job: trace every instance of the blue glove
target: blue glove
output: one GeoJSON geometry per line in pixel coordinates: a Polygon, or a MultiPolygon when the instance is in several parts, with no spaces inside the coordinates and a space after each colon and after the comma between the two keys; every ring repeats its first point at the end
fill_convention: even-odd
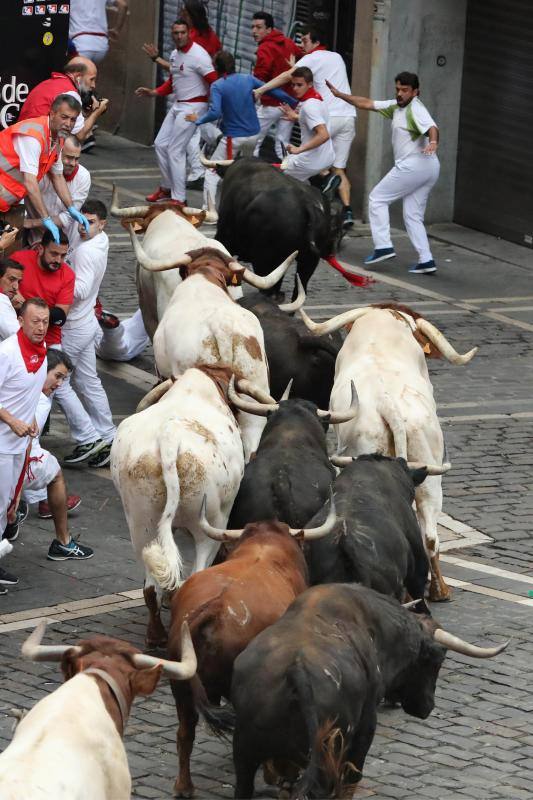
{"type": "Polygon", "coordinates": [[[60,234],[58,226],[54,223],[50,216],[42,219],[43,226],[52,233],[52,235],[56,244],[60,244],[60,234]]]}
{"type": "Polygon", "coordinates": [[[73,219],[84,226],[86,233],[89,233],[90,224],[86,217],[82,213],[81,215],[80,211],[73,205],[67,208],[68,212],[73,219]]]}

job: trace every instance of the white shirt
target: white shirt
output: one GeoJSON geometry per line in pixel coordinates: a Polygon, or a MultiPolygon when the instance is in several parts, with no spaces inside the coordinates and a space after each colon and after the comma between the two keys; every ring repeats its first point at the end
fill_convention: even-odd
{"type": "MultiPolygon", "coordinates": [[[[39,161],[41,154],[41,148],[38,140],[30,136],[20,135],[13,135],[13,146],[20,160],[20,171],[37,176],[39,171],[39,161]]],[[[63,171],[63,164],[60,156],[51,168],[52,172],[61,174],[63,171]]]]}
{"type": "Polygon", "coordinates": [[[374,108],[392,121],[392,143],[395,162],[397,164],[409,156],[421,154],[428,142],[427,133],[432,126],[437,127],[435,122],[419,98],[415,97],[408,105],[403,108],[398,107],[396,100],[374,101],[374,108]]]}
{"type": "Polygon", "coordinates": [[[313,85],[315,89],[322,97],[328,109],[329,117],[356,117],[356,108],[343,100],[334,96],[325,83],[326,79],[342,93],[351,94],[351,88],[349,83],[345,64],[341,56],[335,52],[319,49],[305,55],[297,62],[297,67],[306,66],[313,72],[313,85]]]}
{"type": "MultiPolygon", "coordinates": [[[[18,338],[16,333],[0,343],[0,404],[16,418],[29,424],[33,421],[39,398],[47,373],[47,361],[46,357],[37,372],[31,373],[27,371],[18,342],[18,338]]],[[[6,423],[0,420],[0,453],[14,455],[23,453],[27,446],[29,437],[18,437],[6,423]]]]}
{"type": "Polygon", "coordinates": [[[17,314],[8,296],[2,292],[0,292],[0,342],[18,332],[19,326],[17,314]]]}
{"type": "MultiPolygon", "coordinates": [[[[44,176],[39,183],[39,186],[44,203],[51,217],[59,215],[61,222],[63,228],[67,227],[71,220],[70,216],[67,212],[63,203],[58,196],[48,176],[44,176]]],[[[91,177],[89,171],[80,164],[78,170],[72,181],[67,183],[73,202],[73,203],[79,210],[87,198],[91,187],[91,177]]]]}
{"type": "MultiPolygon", "coordinates": [[[[327,108],[324,102],[315,98],[310,98],[299,104],[298,108],[299,112],[299,123],[301,131],[301,138],[302,144],[307,143],[315,134],[315,128],[319,125],[324,125],[328,127],[329,120],[327,108]]],[[[333,147],[330,138],[328,140],[312,150],[304,152],[304,155],[313,156],[317,161],[330,156],[333,164],[334,154],[333,147]]]]}
{"type": "Polygon", "coordinates": [[[74,328],[78,329],[84,326],[93,325],[96,320],[94,313],[94,308],[101,283],[103,279],[107,265],[109,246],[109,240],[107,234],[102,231],[93,238],[85,241],[80,238],[70,257],[69,263],[75,274],[74,300],[62,330],[64,335],[74,328]]]}
{"type": "MultiPolygon", "coordinates": [[[[52,398],[41,392],[35,413],[35,417],[38,427],[40,436],[51,410],[52,404],[52,398]]],[[[46,452],[40,445],[39,437],[32,438],[30,456],[38,457],[46,452]]]]}
{"type": "Polygon", "coordinates": [[[106,10],[107,0],[70,0],[70,9],[69,32],[70,37],[82,32],[89,33],[103,33],[107,35],[108,29],[106,10]]]}
{"type": "Polygon", "coordinates": [[[194,42],[186,52],[174,48],[169,59],[175,103],[185,102],[189,99],[202,96],[209,96],[209,84],[204,80],[204,76],[215,71],[211,58],[205,49],[194,42]]]}

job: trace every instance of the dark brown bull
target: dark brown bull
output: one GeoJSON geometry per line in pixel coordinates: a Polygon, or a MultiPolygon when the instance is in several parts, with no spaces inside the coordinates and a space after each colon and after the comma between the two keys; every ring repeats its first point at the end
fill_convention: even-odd
{"type": "Polygon", "coordinates": [[[169,657],[178,660],[181,656],[179,631],[184,621],[188,623],[198,659],[198,678],[188,682],[170,681],[178,716],[177,747],[179,759],[179,774],[175,783],[175,794],[180,797],[191,797],[194,790],[190,772],[190,761],[199,709],[209,722],[209,704],[219,704],[221,697],[229,698],[234,661],[256,635],[277,620],[294,600],[308,585],[308,572],[298,539],[315,539],[328,534],[336,520],[334,506],[324,525],[312,530],[294,530],[277,521],[250,523],[241,531],[225,531],[212,528],[202,515],[204,533],[218,540],[238,539],[237,544],[225,562],[192,575],[172,597],[168,651],[169,657]]]}

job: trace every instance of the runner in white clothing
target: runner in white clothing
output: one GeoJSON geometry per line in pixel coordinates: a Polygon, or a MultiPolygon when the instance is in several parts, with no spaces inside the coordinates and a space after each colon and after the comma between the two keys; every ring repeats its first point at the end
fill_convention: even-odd
{"type": "MultiPolygon", "coordinates": [[[[89,171],[79,163],[81,155],[81,144],[75,135],[68,135],[61,154],[61,160],[63,167],[63,174],[71,195],[73,205],[79,210],[87,198],[91,187],[91,177],[89,171]]],[[[70,228],[72,221],[59,198],[48,176],[44,176],[39,183],[42,198],[54,223],[65,231],[70,228]]],[[[23,225],[27,231],[28,241],[32,245],[41,240],[44,232],[41,218],[33,219],[27,216],[23,225]]]]}
{"type": "Polygon", "coordinates": [[[369,194],[369,216],[375,251],[365,259],[366,266],[396,257],[390,235],[389,204],[402,198],[404,223],[409,237],[418,254],[418,263],[409,268],[409,272],[420,274],[435,273],[437,269],[430,248],[424,224],[424,214],[429,194],[439,175],[440,165],[436,154],[439,141],[439,133],[437,125],[419,98],[419,83],[417,74],[402,71],[395,78],[396,100],[376,101],[366,98],[348,95],[338,91],[333,85],[328,86],[333,93],[360,109],[376,111],[392,120],[392,141],[395,165],[369,194]]]}
{"type": "Polygon", "coordinates": [[[328,117],[327,110],[321,96],[316,91],[313,86],[313,73],[306,67],[301,67],[294,70],[291,79],[291,83],[294,96],[299,100],[297,111],[293,111],[288,104],[282,104],[284,115],[287,119],[299,120],[301,132],[301,145],[297,147],[293,145],[288,146],[289,155],[284,161],[281,168],[286,174],[294,177],[299,180],[304,181],[330,167],[334,159],[334,153],[328,129],[328,117]]]}
{"type": "Polygon", "coordinates": [[[109,46],[109,41],[116,42],[126,19],[128,4],[128,0],[70,0],[69,36],[75,46],[78,53],[98,63],[106,56],[109,46]],[[106,12],[107,6],[114,7],[118,14],[113,28],[108,28],[107,14],[106,12]]]}
{"type": "MultiPolygon", "coordinates": [[[[75,275],[74,299],[62,331],[62,348],[72,360],[75,368],[72,382],[99,437],[106,445],[87,461],[89,467],[103,467],[109,463],[111,445],[116,432],[108,399],[96,370],[95,344],[100,331],[94,312],[98,292],[106,270],[109,246],[109,240],[104,230],[107,219],[107,209],[100,200],[88,200],[82,207],[90,225],[88,235],[80,225],[77,238],[69,237],[74,246],[69,260],[75,275]]],[[[85,437],[82,427],[77,429],[76,420],[68,418],[74,440],[82,443],[85,437]]],[[[76,463],[85,459],[77,454],[83,455],[83,443],[71,455],[65,458],[65,463],[76,463]]],[[[63,403],[67,392],[73,391],[68,378],[63,384],[61,391],[63,403]]]]}
{"type": "Polygon", "coordinates": [[[196,131],[195,122],[188,121],[187,116],[193,113],[202,116],[207,109],[209,85],[219,78],[213,66],[210,56],[204,48],[190,40],[188,23],[183,19],[178,19],[172,26],[171,32],[176,48],[170,55],[170,78],[163,84],[155,89],[140,87],[134,92],[138,96],[164,96],[173,93],[174,97],[173,105],[167,114],[154,143],[157,158],[162,176],[162,185],[146,199],[150,202],[170,198],[181,206],[185,205],[186,195],[186,157],[187,145],[196,131]]]}
{"type": "MultiPolygon", "coordinates": [[[[44,341],[49,323],[49,310],[46,302],[38,297],[26,301],[22,306],[19,313],[20,330],[0,343],[0,532],[5,533],[9,507],[14,501],[20,488],[27,448],[30,440],[38,434],[35,413],[47,370],[46,347],[44,341]]],[[[0,587],[17,584],[19,579],[0,568],[0,587]]],[[[9,542],[4,540],[0,544],[0,558],[12,550],[9,542]]]]}
{"type": "Polygon", "coordinates": [[[24,266],[14,261],[5,260],[7,261],[0,261],[0,342],[18,332],[20,326],[18,320],[17,311],[14,305],[19,309],[24,299],[21,295],[18,294],[18,290],[23,274],[24,266]]]}

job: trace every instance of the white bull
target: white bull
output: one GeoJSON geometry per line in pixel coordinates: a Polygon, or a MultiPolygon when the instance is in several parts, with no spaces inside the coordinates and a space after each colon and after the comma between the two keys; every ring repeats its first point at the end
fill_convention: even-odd
{"type": "Polygon", "coordinates": [[[194,538],[196,550],[193,572],[203,569],[210,564],[219,546],[203,533],[199,522],[202,499],[206,494],[209,519],[218,527],[225,527],[244,471],[243,447],[238,425],[219,387],[226,393],[231,374],[228,369],[207,368],[189,369],[173,383],[171,379],[154,388],[140,404],[138,413],[124,420],[119,427],[111,450],[111,474],[122,501],[133,546],[138,561],[144,564],[146,574],[144,596],[150,615],[147,633],[147,644],[159,644],[167,638],[159,615],[162,591],[175,589],[182,581],[182,559],[171,532],[173,528],[185,528],[194,538]]]}
{"type": "MultiPolygon", "coordinates": [[[[442,464],[444,448],[443,435],[438,419],[423,346],[414,336],[422,334],[427,340],[426,350],[432,345],[453,364],[465,364],[476,354],[476,347],[464,355],[459,355],[439,330],[415,313],[411,314],[392,308],[364,307],[343,313],[323,323],[315,323],[301,310],[305,325],[316,335],[329,333],[352,323],[351,329],[337,357],[330,407],[336,411],[347,407],[351,393],[351,381],[355,383],[359,400],[359,411],[353,420],[337,426],[338,453],[348,457],[377,452],[384,455],[402,457],[411,462],[442,464]]],[[[442,509],[442,491],[440,474],[432,474],[416,490],[416,510],[430,560],[431,570],[430,600],[447,600],[450,592],[441,574],[439,563],[438,519],[442,509]]],[[[443,465],[443,473],[450,465],[443,465]]]]}
{"type": "MultiPolygon", "coordinates": [[[[180,268],[185,278],[175,289],[154,336],[154,354],[159,373],[165,377],[178,376],[194,365],[227,365],[237,377],[249,380],[265,393],[269,392],[268,368],[262,328],[258,318],[231,298],[227,288],[244,280],[257,288],[269,288],[278,282],[296,257],[295,252],[266,277],[257,276],[210,246],[200,251],[190,251],[190,255],[157,260],[149,258],[131,230],[132,240],[138,261],[145,270],[153,271],[180,268]]],[[[257,448],[265,423],[264,419],[239,411],[238,419],[241,430],[246,462],[257,448]]]]}
{"type": "MultiPolygon", "coordinates": [[[[143,248],[148,258],[166,260],[181,256],[188,251],[208,246],[219,250],[226,256],[230,255],[226,248],[218,241],[207,237],[196,228],[202,222],[211,220],[213,212],[207,212],[192,208],[169,208],[166,203],[121,208],[118,204],[118,191],[114,185],[110,213],[125,223],[135,223],[144,230],[143,248]]],[[[178,270],[158,273],[138,268],[137,275],[137,287],[140,308],[147,333],[151,340],[176,287],[181,281],[178,270]]],[[[233,291],[233,295],[236,299],[243,295],[240,287],[233,291]]]]}
{"type": "Polygon", "coordinates": [[[66,680],[64,684],[41,700],[26,714],[18,725],[12,741],[0,756],[0,800],[130,800],[132,782],[122,737],[132,703],[136,695],[149,695],[155,689],[162,672],[174,680],[189,680],[196,672],[196,659],[188,628],[183,626],[181,636],[181,663],[144,655],[126,642],[102,636],[86,640],[77,645],[44,646],[40,644],[46,625],[43,620],[22,646],[22,654],[34,661],[61,661],[66,680]]]}

